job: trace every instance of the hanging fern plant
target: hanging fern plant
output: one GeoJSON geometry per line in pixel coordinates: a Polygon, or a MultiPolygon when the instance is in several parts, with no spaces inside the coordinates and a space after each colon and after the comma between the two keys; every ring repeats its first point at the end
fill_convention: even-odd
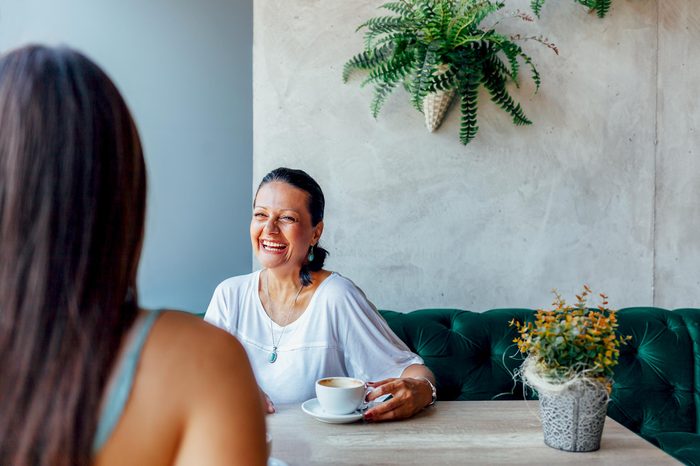
{"type": "MultiPolygon", "coordinates": [[[[574,0],[575,2],[588,7],[590,11],[595,12],[601,18],[605,17],[609,10],[612,4],[612,0],[574,0]]],[[[543,5],[544,7],[545,0],[531,0],[531,7],[533,11],[539,19],[541,12],[543,5]]]]}
{"type": "MultiPolygon", "coordinates": [[[[515,41],[534,39],[557,52],[557,48],[542,37],[503,36],[493,28],[482,28],[484,20],[506,6],[502,1],[482,0],[402,0],[387,3],[380,7],[394,14],[370,19],[357,28],[365,31],[365,49],[346,63],[343,70],[343,79],[346,83],[353,72],[363,70],[369,72],[362,85],[373,84],[374,92],[370,107],[372,115],[376,118],[388,96],[401,84],[408,91],[413,106],[422,113],[424,101],[429,94],[452,91],[458,98],[461,112],[460,141],[467,145],[477,134],[478,91],[481,85],[486,88],[492,100],[511,116],[515,125],[531,125],[520,104],[513,99],[507,88],[508,81],[518,84],[521,62],[527,65],[537,89],[540,85],[540,76],[531,59],[515,41]]],[[[533,18],[521,13],[514,15],[529,22],[533,18]]]]}

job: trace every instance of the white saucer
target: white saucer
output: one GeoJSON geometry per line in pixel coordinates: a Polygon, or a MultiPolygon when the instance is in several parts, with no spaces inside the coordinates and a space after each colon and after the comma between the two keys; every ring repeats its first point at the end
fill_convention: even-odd
{"type": "Polygon", "coordinates": [[[319,404],[317,398],[309,399],[301,405],[301,409],[307,414],[322,422],[333,424],[352,423],[362,419],[362,413],[358,411],[349,414],[341,415],[329,414],[324,411],[319,404]]]}
{"type": "Polygon", "coordinates": [[[287,466],[289,465],[285,462],[276,458],[270,457],[268,459],[267,466],[287,466]]]}

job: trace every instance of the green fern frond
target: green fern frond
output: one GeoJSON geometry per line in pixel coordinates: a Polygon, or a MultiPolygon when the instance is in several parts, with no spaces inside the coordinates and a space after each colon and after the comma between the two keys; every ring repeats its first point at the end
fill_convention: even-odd
{"type": "Polygon", "coordinates": [[[531,77],[536,86],[535,93],[538,93],[541,83],[541,78],[539,73],[534,63],[530,57],[524,53],[519,54],[523,59],[525,63],[529,65],[531,72],[531,77]]]}
{"type": "Polygon", "coordinates": [[[422,37],[422,41],[429,43],[442,38],[443,34],[442,23],[442,19],[444,12],[440,6],[442,2],[438,2],[434,7],[431,7],[431,12],[429,16],[425,17],[420,17],[416,25],[422,37]]]}
{"type": "Polygon", "coordinates": [[[379,8],[385,9],[392,12],[397,14],[403,17],[409,16],[412,11],[410,4],[400,1],[395,2],[389,2],[382,5],[379,8]]]}
{"type": "Polygon", "coordinates": [[[425,19],[426,18],[432,18],[436,15],[433,6],[433,2],[422,2],[414,9],[414,13],[416,13],[419,19],[421,18],[425,19]]]}
{"type": "Polygon", "coordinates": [[[382,46],[385,44],[403,44],[407,45],[410,44],[417,47],[420,45],[415,43],[415,39],[412,35],[402,32],[396,33],[386,34],[380,37],[375,41],[373,41],[370,48],[377,48],[382,46]]]}
{"type": "Polygon", "coordinates": [[[344,83],[346,83],[353,72],[359,70],[368,70],[374,68],[388,59],[392,54],[395,46],[392,44],[386,44],[381,47],[364,51],[356,55],[344,64],[342,78],[344,83]]]}
{"type": "Polygon", "coordinates": [[[446,30],[447,42],[453,44],[459,41],[462,34],[468,35],[475,28],[471,27],[474,23],[474,16],[462,16],[455,18],[451,21],[446,30]]]}
{"type": "MultiPolygon", "coordinates": [[[[589,8],[590,10],[595,11],[599,18],[604,18],[609,11],[613,0],[573,0],[577,3],[589,8]]],[[[541,10],[546,0],[531,0],[530,5],[532,10],[539,19],[541,10]]]]}
{"type": "Polygon", "coordinates": [[[441,74],[434,75],[431,80],[427,88],[428,92],[447,91],[453,89],[455,86],[455,75],[454,71],[450,67],[445,73],[441,74]]]}
{"type": "Polygon", "coordinates": [[[531,57],[524,53],[521,47],[512,42],[509,41],[501,45],[501,48],[508,60],[510,65],[510,69],[509,71],[499,59],[492,60],[490,64],[494,66],[502,72],[509,76],[515,83],[517,87],[519,87],[518,78],[520,66],[517,58],[521,58],[530,67],[531,73],[531,77],[536,86],[535,93],[539,90],[541,83],[540,75],[531,58],[531,57]]]}
{"type": "Polygon", "coordinates": [[[611,6],[612,0],[598,0],[596,3],[596,11],[599,18],[604,18],[608,12],[611,6]]]}
{"type": "Polygon", "coordinates": [[[489,61],[489,66],[501,75],[501,79],[507,80],[511,72],[507,65],[500,59],[498,55],[494,54],[485,59],[489,61]]]}
{"type": "Polygon", "coordinates": [[[381,36],[392,35],[397,35],[401,33],[395,33],[391,34],[379,32],[367,31],[364,36],[364,46],[366,50],[371,49],[380,45],[381,36]]]}
{"type": "Polygon", "coordinates": [[[459,136],[462,144],[467,145],[476,135],[478,131],[477,118],[479,79],[472,79],[464,83],[460,88],[460,95],[461,99],[460,104],[461,113],[460,130],[459,136]]]}
{"type": "Polygon", "coordinates": [[[481,3],[486,3],[485,7],[478,7],[475,5],[476,10],[475,13],[475,25],[480,25],[483,20],[490,15],[499,10],[505,7],[505,2],[497,2],[487,1],[481,3]]]}
{"type": "Polygon", "coordinates": [[[519,72],[519,68],[518,57],[522,55],[522,48],[512,42],[508,41],[501,45],[501,49],[508,60],[510,67],[510,71],[509,75],[513,81],[517,83],[518,76],[519,72]]]}
{"type": "Polygon", "coordinates": [[[375,86],[373,98],[370,105],[370,109],[373,117],[376,119],[380,111],[386,100],[396,86],[396,82],[389,82],[391,83],[382,82],[375,86]]]}
{"type": "Polygon", "coordinates": [[[454,5],[451,1],[447,6],[449,8],[445,8],[443,13],[440,18],[440,25],[439,27],[443,34],[447,31],[455,16],[454,5]]]}
{"type": "Polygon", "coordinates": [[[544,4],[545,0],[531,0],[530,5],[533,12],[538,18],[540,18],[541,12],[541,10],[544,4]]]}
{"type": "Polygon", "coordinates": [[[396,83],[409,74],[415,66],[415,56],[413,52],[405,52],[400,54],[395,54],[393,58],[380,64],[371,70],[367,78],[362,82],[361,87],[369,83],[396,83]]]}
{"type": "Polygon", "coordinates": [[[418,111],[422,112],[422,104],[425,97],[428,94],[431,78],[437,70],[437,55],[432,51],[428,51],[425,55],[422,63],[416,75],[416,77],[411,88],[411,103],[418,111]]]}
{"type": "Polygon", "coordinates": [[[368,29],[364,36],[365,49],[369,49],[377,46],[382,42],[386,41],[382,36],[390,36],[398,41],[404,40],[412,37],[412,34],[407,34],[406,29],[401,23],[403,20],[399,18],[391,17],[383,17],[379,18],[372,18],[378,20],[382,20],[368,27],[368,29]],[[391,22],[387,21],[389,19],[397,20],[391,22]]]}
{"type": "Polygon", "coordinates": [[[464,41],[464,36],[473,36],[479,24],[489,15],[497,11],[503,7],[503,3],[494,3],[489,0],[484,0],[474,3],[473,1],[459,2],[460,4],[456,9],[458,13],[454,17],[446,30],[446,34],[449,42],[455,44],[464,41]]]}
{"type": "Polygon", "coordinates": [[[394,16],[381,16],[379,17],[372,18],[358,26],[356,32],[366,27],[370,32],[393,32],[401,29],[403,25],[404,21],[402,18],[394,16]]]}
{"type": "Polygon", "coordinates": [[[523,110],[519,104],[515,102],[506,89],[506,79],[495,69],[490,66],[490,61],[485,61],[484,66],[482,82],[491,95],[491,100],[498,105],[504,110],[512,116],[514,125],[528,125],[532,123],[526,116],[523,110]]]}

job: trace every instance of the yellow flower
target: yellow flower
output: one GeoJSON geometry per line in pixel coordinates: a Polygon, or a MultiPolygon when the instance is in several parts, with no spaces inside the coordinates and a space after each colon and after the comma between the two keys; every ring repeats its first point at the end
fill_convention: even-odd
{"type": "Polygon", "coordinates": [[[581,294],[577,295],[577,304],[570,307],[556,291],[552,310],[541,309],[537,310],[534,322],[521,323],[513,319],[509,322],[509,326],[515,326],[518,335],[513,341],[518,344],[519,351],[534,358],[539,368],[547,375],[554,377],[567,377],[578,371],[585,371],[586,377],[598,378],[602,381],[608,381],[619,357],[619,346],[627,341],[630,337],[618,337],[616,333],[617,323],[615,312],[607,307],[607,296],[601,295],[604,301],[592,311],[585,303],[591,292],[587,285],[581,294]]]}

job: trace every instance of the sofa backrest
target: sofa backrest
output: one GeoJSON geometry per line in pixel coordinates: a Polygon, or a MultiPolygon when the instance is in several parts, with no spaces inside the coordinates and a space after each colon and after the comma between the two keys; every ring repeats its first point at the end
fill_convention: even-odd
{"type": "MultiPolygon", "coordinates": [[[[696,388],[700,386],[700,309],[686,309],[673,311],[657,308],[626,308],[618,312],[619,330],[622,335],[631,335],[632,339],[621,348],[620,361],[615,370],[614,382],[608,414],[623,425],[652,440],[657,433],[671,431],[698,432],[700,399],[696,388]]],[[[507,323],[513,319],[531,321],[534,316],[534,309],[496,309],[481,313],[452,309],[426,309],[407,313],[380,311],[395,333],[415,352],[421,356],[437,377],[439,399],[457,400],[521,399],[534,397],[533,393],[523,393],[523,384],[514,381],[514,373],[523,361],[513,340],[516,336],[516,330],[507,323]]]]}

